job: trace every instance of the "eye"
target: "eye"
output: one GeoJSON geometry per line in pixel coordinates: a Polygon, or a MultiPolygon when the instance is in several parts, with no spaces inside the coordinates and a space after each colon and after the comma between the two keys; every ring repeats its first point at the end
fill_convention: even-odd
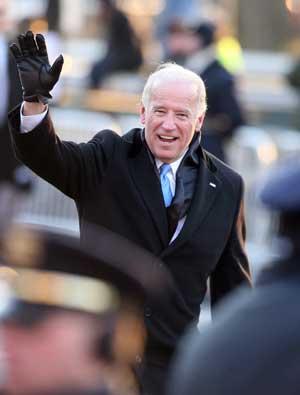
{"type": "Polygon", "coordinates": [[[166,111],[163,109],[156,109],[154,110],[155,114],[161,115],[165,114],[166,111]]]}
{"type": "Polygon", "coordinates": [[[180,119],[187,119],[188,118],[188,114],[184,113],[177,113],[176,116],[180,119]]]}

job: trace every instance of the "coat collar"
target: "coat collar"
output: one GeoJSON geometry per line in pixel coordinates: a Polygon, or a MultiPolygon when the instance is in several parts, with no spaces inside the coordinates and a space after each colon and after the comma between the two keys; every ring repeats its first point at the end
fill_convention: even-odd
{"type": "Polygon", "coordinates": [[[198,168],[198,176],[193,199],[190,206],[184,226],[177,238],[169,245],[168,230],[168,222],[159,178],[154,161],[146,145],[143,141],[141,131],[136,131],[134,147],[129,160],[131,173],[136,186],[151,216],[159,236],[165,248],[164,254],[178,247],[187,240],[204,219],[208,211],[213,204],[217,195],[219,194],[222,186],[222,182],[217,175],[217,170],[209,157],[198,144],[193,156],[197,154],[198,168]]]}
{"type": "Polygon", "coordinates": [[[168,226],[167,215],[163,199],[160,182],[156,167],[151,158],[145,144],[141,144],[139,143],[135,146],[129,161],[129,165],[133,180],[138,191],[147,208],[152,219],[157,232],[163,245],[164,246],[168,245],[168,226]]]}
{"type": "Polygon", "coordinates": [[[198,176],[193,198],[189,209],[188,210],[186,219],[183,228],[175,240],[167,248],[162,255],[168,254],[182,245],[185,241],[189,239],[194,231],[199,227],[204,220],[208,212],[215,201],[222,188],[222,181],[218,178],[217,174],[213,172],[209,162],[205,156],[199,161],[198,176]]]}

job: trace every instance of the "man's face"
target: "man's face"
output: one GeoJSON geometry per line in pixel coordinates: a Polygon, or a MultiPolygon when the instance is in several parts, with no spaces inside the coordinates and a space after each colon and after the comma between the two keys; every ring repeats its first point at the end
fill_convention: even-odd
{"type": "Polygon", "coordinates": [[[145,127],[145,138],[149,148],[155,157],[165,163],[171,163],[177,160],[184,152],[189,145],[193,137],[195,132],[199,132],[203,121],[204,115],[200,116],[197,115],[197,104],[198,98],[195,86],[192,82],[180,81],[175,82],[167,81],[158,83],[153,86],[148,106],[146,108],[142,105],[140,115],[141,122],[145,127]]]}

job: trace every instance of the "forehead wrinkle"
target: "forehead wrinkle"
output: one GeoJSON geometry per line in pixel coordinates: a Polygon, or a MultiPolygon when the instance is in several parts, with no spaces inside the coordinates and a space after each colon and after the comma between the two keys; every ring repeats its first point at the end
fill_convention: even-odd
{"type": "MultiPolygon", "coordinates": [[[[192,115],[193,113],[191,109],[184,106],[180,106],[180,107],[175,105],[174,107],[172,106],[171,110],[175,112],[176,113],[184,113],[188,115],[192,115]]],[[[170,110],[169,106],[165,105],[164,103],[160,103],[158,104],[152,103],[151,107],[151,111],[152,109],[154,111],[159,109],[170,110]]]]}
{"type": "MultiPolygon", "coordinates": [[[[187,79],[178,79],[180,80],[172,79],[168,79],[164,81],[160,80],[154,81],[152,87],[150,94],[149,101],[154,101],[156,96],[156,99],[162,99],[165,94],[167,98],[177,98],[177,91],[179,94],[182,92],[181,87],[188,87],[190,93],[186,95],[185,102],[191,107],[195,105],[198,106],[198,99],[200,99],[198,86],[195,85],[191,80],[187,79]],[[178,87],[178,89],[174,89],[171,97],[168,93],[169,89],[175,88],[173,87],[178,87]]],[[[182,96],[177,99],[182,101],[182,96]]]]}
{"type": "Polygon", "coordinates": [[[149,106],[152,111],[161,108],[171,110],[175,112],[182,112],[191,115],[195,113],[197,106],[196,98],[193,94],[188,96],[187,94],[185,98],[175,96],[177,95],[172,96],[168,95],[161,91],[159,92],[153,92],[151,96],[149,106]]]}

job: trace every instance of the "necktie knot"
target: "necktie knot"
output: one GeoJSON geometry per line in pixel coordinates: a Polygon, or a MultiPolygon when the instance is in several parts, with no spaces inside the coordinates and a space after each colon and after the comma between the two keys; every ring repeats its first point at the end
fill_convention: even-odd
{"type": "Polygon", "coordinates": [[[162,165],[159,170],[160,172],[160,178],[163,195],[165,204],[166,207],[170,206],[171,203],[173,198],[173,195],[170,183],[170,181],[167,175],[171,170],[171,166],[168,164],[166,163],[162,165]]]}
{"type": "Polygon", "coordinates": [[[171,168],[170,164],[164,163],[164,164],[160,166],[160,176],[162,177],[166,176],[169,172],[170,170],[171,172],[171,168]]]}

